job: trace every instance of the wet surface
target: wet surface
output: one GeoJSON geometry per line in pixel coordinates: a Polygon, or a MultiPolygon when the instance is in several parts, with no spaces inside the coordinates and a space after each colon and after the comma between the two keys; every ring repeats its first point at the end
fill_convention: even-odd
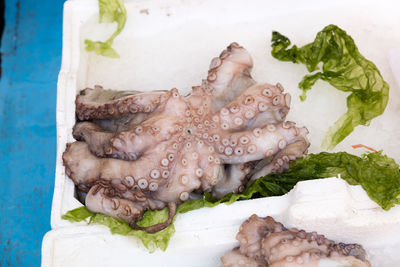
{"type": "Polygon", "coordinates": [[[40,266],[41,254],[41,246],[43,235],[50,230],[50,217],[56,159],[56,111],[57,77],[61,62],[62,28],[62,0],[46,0],[42,1],[28,0],[21,1],[15,0],[5,2],[5,26],[1,42],[1,56],[0,105],[0,160],[1,164],[0,173],[0,266],[40,266]]]}

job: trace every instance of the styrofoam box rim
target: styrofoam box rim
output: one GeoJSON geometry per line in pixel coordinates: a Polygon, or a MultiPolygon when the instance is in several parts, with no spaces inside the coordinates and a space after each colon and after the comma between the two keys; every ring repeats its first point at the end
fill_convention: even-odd
{"type": "MultiPolygon", "coordinates": [[[[261,216],[275,215],[289,226],[294,226],[312,231],[325,230],[324,234],[331,238],[338,238],[346,242],[364,241],[371,245],[367,249],[373,250],[378,247],[382,251],[382,242],[393,248],[400,248],[399,242],[394,236],[400,236],[400,207],[395,207],[388,213],[382,211],[377,204],[370,200],[360,186],[350,186],[341,179],[331,178],[299,183],[290,193],[285,196],[238,202],[229,206],[221,205],[212,209],[202,209],[178,216],[175,224],[177,231],[176,235],[184,236],[197,231],[203,231],[213,229],[228,229],[230,236],[245,217],[255,213],[261,216]],[[340,236],[324,224],[333,222],[340,217],[337,227],[344,229],[340,236]],[[385,229],[375,230],[381,225],[385,225],[385,229]],[[206,218],[215,218],[212,222],[206,218]],[[267,214],[265,207],[269,207],[267,214]],[[365,235],[372,232],[371,236],[365,235]]],[[[97,225],[88,226],[85,222],[79,223],[72,223],[61,219],[61,215],[71,209],[83,206],[73,197],[74,191],[74,184],[65,174],[62,162],[62,155],[66,143],[73,141],[71,133],[74,120],[73,111],[71,105],[75,98],[80,55],[79,34],[79,29],[86,21],[88,17],[96,15],[98,11],[97,0],[67,0],[64,5],[63,44],[62,64],[58,79],[57,112],[57,159],[55,185],[51,216],[51,226],[53,230],[46,235],[43,242],[43,266],[53,266],[53,242],[66,236],[75,235],[81,238],[95,234],[101,234],[106,240],[110,234],[107,228],[97,225]]],[[[194,0],[185,2],[174,0],[164,1],[151,0],[147,1],[130,1],[140,9],[142,5],[146,7],[152,6],[157,7],[162,6],[189,5],[202,0],[194,0]]],[[[178,242],[171,245],[173,250],[186,245],[178,242]]],[[[391,262],[400,262],[400,257],[391,262]]]]}

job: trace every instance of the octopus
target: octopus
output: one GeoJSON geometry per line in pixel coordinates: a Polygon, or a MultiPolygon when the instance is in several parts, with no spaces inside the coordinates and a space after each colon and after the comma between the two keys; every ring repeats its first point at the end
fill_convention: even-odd
{"type": "Polygon", "coordinates": [[[212,59],[207,78],[198,86],[193,86],[189,94],[181,95],[177,89],[152,91],[151,92],[106,90],[99,86],[82,90],[77,96],[75,101],[77,122],[73,128],[73,136],[77,141],[67,144],[63,157],[66,174],[73,180],[79,192],[84,192],[85,204],[89,210],[125,220],[134,228],[144,230],[151,233],[165,228],[171,223],[178,205],[206,192],[210,192],[215,198],[220,198],[229,193],[242,192],[247,184],[271,172],[281,172],[288,168],[288,163],[306,154],[309,146],[307,138],[308,130],[304,127],[296,127],[296,123],[284,120],[290,109],[291,95],[285,92],[281,84],[256,83],[251,76],[252,59],[246,49],[236,43],[232,43],[217,57],[212,59]],[[141,227],[136,224],[142,217],[145,210],[160,210],[166,207],[170,210],[167,222],[148,227],[141,227]]]}
{"type": "Polygon", "coordinates": [[[366,253],[362,246],[357,244],[352,244],[336,243],[315,232],[310,233],[295,228],[287,229],[281,223],[277,222],[271,217],[261,218],[254,214],[242,224],[236,238],[241,245],[226,254],[221,259],[224,267],[293,267],[316,267],[320,266],[355,267],[371,267],[370,263],[366,258],[366,253]]]}

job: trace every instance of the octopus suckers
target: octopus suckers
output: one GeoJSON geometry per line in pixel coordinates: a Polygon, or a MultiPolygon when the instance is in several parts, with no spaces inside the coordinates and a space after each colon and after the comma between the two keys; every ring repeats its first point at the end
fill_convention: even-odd
{"type": "Polygon", "coordinates": [[[293,256],[287,256],[286,259],[287,262],[293,262],[294,259],[293,256]]]}
{"type": "Polygon", "coordinates": [[[232,154],[233,150],[231,147],[226,147],[225,150],[225,154],[229,156],[230,155],[232,154]]]}
{"type": "Polygon", "coordinates": [[[258,107],[259,111],[261,111],[262,112],[267,110],[268,109],[268,105],[266,103],[262,102],[260,103],[259,103],[258,107]]]}
{"type": "Polygon", "coordinates": [[[135,183],[133,177],[131,176],[126,176],[124,180],[125,180],[125,182],[128,187],[132,187],[134,184],[135,183]]]}
{"type": "Polygon", "coordinates": [[[117,200],[119,199],[114,199],[113,197],[112,202],[112,209],[116,210],[119,206],[120,204],[121,203],[117,200]]]}
{"type": "Polygon", "coordinates": [[[264,96],[271,97],[272,95],[272,91],[269,89],[263,89],[262,93],[264,96]]]}
{"type": "Polygon", "coordinates": [[[251,96],[246,96],[244,102],[245,105],[248,105],[254,102],[254,98],[251,96]]]}
{"type": "Polygon", "coordinates": [[[188,183],[189,179],[189,177],[185,175],[182,175],[180,178],[180,182],[184,185],[186,185],[188,183]]]}
{"type": "Polygon", "coordinates": [[[136,134],[137,132],[138,134],[143,132],[143,130],[142,126],[138,126],[135,130],[136,134]]]}
{"type": "Polygon", "coordinates": [[[158,179],[160,176],[160,171],[158,170],[152,170],[150,174],[150,176],[154,179],[158,179]]]}
{"type": "Polygon", "coordinates": [[[281,149],[285,148],[287,144],[286,140],[283,139],[279,141],[278,145],[279,149],[281,149]]]}
{"type": "Polygon", "coordinates": [[[151,184],[150,182],[149,189],[151,191],[156,191],[158,188],[158,184],[154,182],[152,182],[151,184]]]}
{"type": "Polygon", "coordinates": [[[255,145],[250,145],[247,150],[248,153],[251,154],[255,153],[257,148],[256,147],[255,145]]]}
{"type": "Polygon", "coordinates": [[[189,193],[187,192],[182,192],[180,195],[180,200],[185,201],[189,199],[189,193]]]}
{"type": "Polygon", "coordinates": [[[272,102],[274,106],[275,105],[279,105],[281,102],[281,96],[279,95],[274,97],[272,102]]]}
{"type": "Polygon", "coordinates": [[[142,189],[143,189],[147,188],[148,184],[148,181],[145,179],[143,178],[139,180],[138,183],[139,187],[142,189]]]}
{"type": "Polygon", "coordinates": [[[222,108],[220,112],[222,116],[223,115],[225,116],[229,114],[229,110],[226,108],[222,108]]]}
{"type": "Polygon", "coordinates": [[[201,177],[203,176],[203,170],[200,168],[196,169],[195,172],[196,176],[201,177]]]}
{"type": "Polygon", "coordinates": [[[285,94],[285,103],[287,107],[290,107],[291,101],[291,95],[289,94],[285,94]]]}
{"type": "Polygon", "coordinates": [[[237,113],[239,110],[240,109],[236,106],[232,106],[230,109],[231,112],[233,113],[237,113]]]}
{"type": "Polygon", "coordinates": [[[198,153],[194,152],[192,154],[192,158],[196,160],[197,158],[198,160],[198,153]]]}
{"type": "Polygon", "coordinates": [[[247,144],[249,142],[249,138],[245,136],[243,136],[240,138],[240,142],[243,144],[247,144]]]}
{"type": "Polygon", "coordinates": [[[236,155],[237,155],[239,156],[243,154],[243,149],[240,147],[235,148],[235,151],[234,151],[236,155]]]}
{"type": "Polygon", "coordinates": [[[219,117],[216,115],[215,114],[212,118],[213,121],[215,122],[219,122],[219,117]]]}
{"type": "Polygon", "coordinates": [[[210,69],[213,69],[219,67],[222,63],[221,59],[217,57],[216,57],[214,58],[213,58],[210,64],[210,69]]]}
{"type": "Polygon", "coordinates": [[[255,115],[255,113],[253,111],[249,110],[245,112],[245,117],[248,119],[250,119],[254,117],[255,115]]]}
{"type": "Polygon", "coordinates": [[[207,158],[209,162],[213,162],[214,161],[214,157],[210,155],[211,156],[207,156],[209,157],[207,158]]]}
{"type": "Polygon", "coordinates": [[[263,131],[259,128],[255,128],[253,131],[254,136],[259,137],[262,132],[263,131]]]}
{"type": "Polygon", "coordinates": [[[234,123],[238,126],[242,125],[243,124],[243,120],[240,118],[235,118],[234,121],[234,123]]]}
{"type": "Polygon", "coordinates": [[[208,74],[207,80],[210,81],[215,81],[217,78],[217,74],[214,72],[212,72],[208,74]]]}
{"type": "Polygon", "coordinates": [[[267,149],[266,156],[267,157],[269,157],[273,155],[274,153],[275,152],[271,149],[269,149],[268,151],[267,149]]]}
{"type": "Polygon", "coordinates": [[[224,130],[225,130],[229,129],[229,125],[225,122],[221,124],[221,128],[224,130]]]}
{"type": "Polygon", "coordinates": [[[222,143],[224,146],[228,146],[230,142],[229,141],[228,139],[224,138],[223,140],[222,138],[222,143]]]}
{"type": "Polygon", "coordinates": [[[167,158],[163,158],[161,161],[161,165],[164,166],[168,166],[169,162],[167,158]]]}
{"type": "Polygon", "coordinates": [[[267,130],[271,132],[273,132],[277,129],[276,128],[274,125],[270,124],[267,126],[267,130]]]}
{"type": "Polygon", "coordinates": [[[174,158],[174,154],[168,154],[167,158],[168,156],[168,160],[173,161],[175,157],[174,158]]]}
{"type": "Polygon", "coordinates": [[[185,166],[186,166],[188,162],[187,159],[183,158],[181,161],[182,165],[185,166]]]}
{"type": "Polygon", "coordinates": [[[214,141],[217,141],[215,142],[219,141],[220,138],[219,135],[215,134],[213,136],[214,141]]]}
{"type": "Polygon", "coordinates": [[[168,170],[164,170],[162,173],[162,177],[164,178],[168,178],[169,174],[169,171],[168,170]]]}
{"type": "Polygon", "coordinates": [[[210,153],[211,151],[211,153],[215,151],[214,148],[215,147],[209,146],[208,149],[210,153]]]}

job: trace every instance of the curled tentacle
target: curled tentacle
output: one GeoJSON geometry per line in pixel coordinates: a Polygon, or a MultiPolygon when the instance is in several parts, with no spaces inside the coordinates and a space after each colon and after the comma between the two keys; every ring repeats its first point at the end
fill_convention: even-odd
{"type": "Polygon", "coordinates": [[[144,212],[149,206],[146,200],[142,201],[132,201],[124,199],[114,195],[115,190],[112,186],[107,187],[101,184],[95,184],[89,191],[86,197],[85,204],[89,210],[94,212],[101,213],[108,215],[112,217],[122,219],[126,221],[137,221],[141,219],[144,212]]]}
{"type": "Polygon", "coordinates": [[[229,193],[237,193],[241,192],[245,189],[244,185],[246,177],[251,171],[251,164],[245,164],[236,164],[226,165],[226,168],[224,172],[224,175],[220,177],[219,182],[212,189],[212,193],[213,197],[217,198],[221,198],[229,193]]]}
{"type": "Polygon", "coordinates": [[[249,87],[255,83],[250,74],[253,64],[252,59],[247,50],[236,43],[231,43],[220,55],[219,57],[212,59],[207,79],[203,81],[203,85],[210,90],[213,96],[213,107],[215,110],[219,109],[234,99],[243,92],[242,91],[249,87]]]}
{"type": "Polygon", "coordinates": [[[168,203],[168,210],[169,208],[168,218],[166,222],[160,223],[155,225],[143,227],[137,225],[136,222],[138,220],[133,220],[130,224],[130,226],[134,229],[139,230],[143,230],[149,233],[154,233],[162,230],[169,226],[171,224],[176,213],[176,207],[177,209],[176,203],[172,202],[168,203]]]}
{"type": "Polygon", "coordinates": [[[146,93],[135,91],[123,91],[105,90],[100,86],[95,86],[95,89],[88,88],[80,92],[76,99],[76,115],[80,120],[103,119],[107,119],[116,118],[128,114],[135,114],[139,112],[149,113],[154,111],[160,103],[164,102],[169,96],[169,91],[154,91],[146,93]]]}
{"type": "Polygon", "coordinates": [[[99,126],[93,123],[84,121],[86,122],[80,122],[76,124],[73,128],[73,137],[79,141],[83,141],[87,143],[91,152],[95,155],[99,157],[105,157],[104,149],[109,143],[110,139],[114,136],[114,133],[105,131],[99,126]]]}
{"type": "Polygon", "coordinates": [[[299,137],[299,139],[288,145],[283,149],[273,156],[273,160],[264,167],[253,174],[250,180],[251,182],[261,177],[273,172],[277,172],[279,173],[284,171],[289,168],[289,163],[305,155],[310,144],[307,139],[299,137]]]}

